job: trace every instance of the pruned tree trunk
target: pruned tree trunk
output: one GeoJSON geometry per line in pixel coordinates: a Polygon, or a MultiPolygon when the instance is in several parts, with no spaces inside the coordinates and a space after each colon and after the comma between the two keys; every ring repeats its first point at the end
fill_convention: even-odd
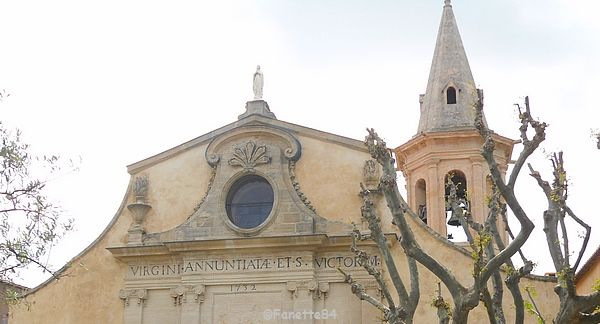
{"type": "MultiPolygon", "coordinates": [[[[523,209],[514,189],[518,177],[527,160],[545,138],[546,124],[532,118],[529,103],[529,97],[525,97],[525,107],[519,105],[520,135],[523,149],[515,162],[509,178],[505,181],[494,156],[495,143],[493,132],[488,129],[483,119],[483,93],[478,91],[478,101],[475,106],[476,117],[474,123],[483,140],[482,155],[489,166],[490,174],[493,183],[489,206],[490,211],[483,224],[475,223],[469,210],[459,206],[454,183],[448,183],[450,195],[448,201],[453,214],[457,216],[469,242],[473,258],[473,280],[468,287],[457,280],[452,270],[434,258],[421,248],[410,227],[407,218],[418,221],[418,216],[408,206],[397,187],[395,161],[385,143],[373,129],[369,129],[365,142],[370,154],[381,166],[383,171],[377,191],[385,198],[392,217],[392,221],[400,233],[400,244],[407,257],[410,276],[410,293],[406,288],[400,277],[385,237],[382,232],[380,221],[371,198],[373,193],[361,186],[361,195],[363,199],[362,216],[368,222],[371,239],[378,245],[400,304],[396,306],[391,291],[377,269],[371,268],[364,262],[363,267],[378,281],[387,305],[364,293],[364,289],[349,276],[341,271],[357,296],[382,310],[387,323],[411,323],[419,300],[419,288],[417,262],[433,273],[449,291],[452,299],[452,308],[444,299],[438,286],[438,296],[433,303],[440,323],[464,324],[468,322],[469,314],[482,300],[487,309],[490,323],[506,324],[503,306],[504,283],[510,292],[515,306],[515,323],[520,324],[524,322],[524,299],[519,286],[520,279],[529,274],[533,268],[533,263],[526,258],[521,250],[534,228],[534,224],[523,209]],[[508,224],[506,215],[507,205],[521,226],[519,232],[514,236],[508,224]],[[503,240],[496,225],[499,215],[511,240],[507,245],[503,240]],[[524,264],[519,270],[515,268],[510,258],[518,253],[524,264]],[[488,282],[492,278],[493,292],[488,291],[488,282]],[[502,270],[507,275],[503,282],[501,276],[502,270]],[[533,130],[533,138],[527,134],[533,130]]],[[[600,291],[584,296],[576,296],[573,278],[589,240],[590,227],[575,215],[567,205],[567,182],[561,153],[552,157],[554,180],[551,186],[530,166],[531,173],[547,197],[549,207],[544,213],[544,227],[551,256],[559,277],[559,285],[555,290],[560,300],[560,308],[554,319],[554,323],[596,323],[600,318],[599,313],[590,313],[592,309],[600,304],[600,291]],[[574,266],[570,266],[569,255],[569,244],[564,217],[570,217],[587,231],[574,266]]],[[[366,253],[357,249],[355,242],[352,248],[359,258],[367,258],[366,253]]],[[[527,291],[539,317],[543,322],[543,317],[535,305],[535,301],[527,291]]],[[[363,239],[358,229],[355,233],[355,240],[363,239]]],[[[598,140],[600,149],[600,134],[598,140]]]]}
{"type": "Polygon", "coordinates": [[[543,180],[539,172],[535,171],[530,164],[531,176],[535,179],[547,198],[548,207],[544,213],[544,230],[549,251],[557,273],[559,285],[554,289],[560,300],[560,308],[554,320],[555,323],[575,323],[592,320],[597,317],[593,314],[594,308],[600,306],[600,291],[584,296],[576,295],[574,275],[588,244],[591,228],[577,216],[567,204],[568,190],[567,174],[564,166],[563,153],[559,152],[552,155],[551,160],[553,171],[553,179],[552,183],[543,180]],[[569,239],[564,221],[565,217],[571,217],[576,223],[584,228],[586,233],[574,266],[570,265],[569,239]]]}

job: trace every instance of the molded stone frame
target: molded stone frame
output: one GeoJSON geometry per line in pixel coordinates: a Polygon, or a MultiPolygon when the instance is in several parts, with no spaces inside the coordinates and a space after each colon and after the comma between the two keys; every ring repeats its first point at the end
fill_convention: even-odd
{"type": "Polygon", "coordinates": [[[271,125],[259,124],[252,124],[237,127],[214,138],[208,146],[205,152],[206,161],[215,171],[214,179],[202,202],[185,223],[169,231],[158,234],[159,242],[248,237],[259,235],[268,236],[311,234],[324,231],[329,225],[327,221],[318,216],[303,200],[293,181],[290,167],[300,159],[302,150],[300,142],[288,131],[271,125]],[[235,181],[248,174],[256,174],[266,179],[274,190],[274,203],[270,214],[262,224],[252,229],[241,228],[232,223],[227,214],[225,205],[228,193],[235,181]]]}
{"type": "Polygon", "coordinates": [[[222,208],[219,213],[227,226],[228,226],[233,230],[240,233],[250,235],[259,233],[264,228],[270,224],[277,213],[278,209],[279,193],[280,190],[276,181],[266,174],[265,174],[260,171],[252,171],[244,170],[235,174],[226,182],[222,191],[220,200],[222,208]],[[226,209],[226,203],[227,197],[233,185],[242,178],[249,175],[256,175],[264,178],[269,183],[273,190],[274,195],[272,208],[269,214],[261,224],[253,228],[241,228],[233,223],[227,214],[226,209]]]}
{"type": "Polygon", "coordinates": [[[461,98],[460,97],[462,90],[459,86],[454,78],[450,78],[450,79],[443,88],[443,96],[440,97],[440,100],[442,100],[441,104],[445,107],[447,108],[448,105],[455,105],[459,103],[461,98]],[[451,104],[447,102],[448,94],[448,89],[452,87],[455,91],[455,96],[456,102],[452,104],[451,104]]]}

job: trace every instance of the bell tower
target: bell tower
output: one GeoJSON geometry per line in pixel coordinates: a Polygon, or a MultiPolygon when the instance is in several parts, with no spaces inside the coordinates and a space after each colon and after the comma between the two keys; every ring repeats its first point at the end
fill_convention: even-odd
{"type": "MultiPolygon", "coordinates": [[[[455,18],[450,0],[445,0],[427,86],[425,94],[420,95],[420,117],[417,133],[412,139],[395,149],[398,169],[402,171],[406,181],[409,205],[427,225],[443,236],[447,236],[446,181],[449,177],[458,187],[457,195],[467,205],[476,221],[483,222],[488,212],[486,200],[490,190],[487,178],[489,168],[480,153],[483,141],[474,126],[475,106],[478,98],[477,91],[455,18]]],[[[493,135],[496,142],[495,158],[505,175],[515,141],[498,135],[493,135]]]]}

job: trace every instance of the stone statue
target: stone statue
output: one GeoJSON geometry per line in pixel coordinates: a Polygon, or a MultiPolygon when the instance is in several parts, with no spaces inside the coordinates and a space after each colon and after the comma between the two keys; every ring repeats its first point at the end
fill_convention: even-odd
{"type": "Polygon", "coordinates": [[[253,83],[254,99],[257,100],[262,99],[263,93],[263,88],[264,82],[263,75],[260,69],[260,65],[257,65],[257,68],[253,78],[253,83]]]}
{"type": "Polygon", "coordinates": [[[377,167],[376,161],[374,160],[366,160],[363,169],[363,178],[364,184],[368,187],[366,188],[371,190],[375,189],[378,185],[379,179],[379,170],[377,167]]]}

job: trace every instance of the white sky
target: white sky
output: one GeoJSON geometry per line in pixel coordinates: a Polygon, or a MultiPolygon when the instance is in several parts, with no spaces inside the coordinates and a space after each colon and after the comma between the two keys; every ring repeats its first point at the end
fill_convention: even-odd
{"type": "MultiPolygon", "coordinates": [[[[259,63],[265,75],[265,98],[278,119],[357,139],[364,139],[365,127],[374,127],[392,148],[414,136],[418,121],[418,95],[425,91],[443,0],[412,1],[404,0],[354,1],[331,0],[279,1],[140,1],[128,0],[80,1],[12,1],[0,0],[0,87],[12,95],[0,105],[0,120],[11,127],[19,127],[35,151],[82,159],[79,172],[63,174],[49,184],[50,193],[76,221],[77,229],[53,250],[49,263],[57,269],[87,246],[104,229],[121,203],[129,177],[124,166],[158,153],[236,120],[252,96],[251,76],[259,63]]],[[[572,180],[570,200],[576,214],[598,229],[600,221],[593,205],[598,193],[600,154],[590,136],[590,130],[600,128],[597,95],[600,84],[600,19],[600,2],[591,0],[519,0],[495,1],[454,0],[454,10],[477,85],[485,90],[487,119],[491,128],[503,135],[518,139],[516,114],[513,104],[529,94],[534,115],[550,124],[545,151],[565,150],[566,166],[572,180]]],[[[524,185],[519,192],[537,226],[536,235],[528,245],[529,257],[540,263],[537,273],[552,271],[542,231],[543,194],[524,171],[519,184],[524,185]]],[[[549,178],[550,167],[541,151],[531,162],[549,178]]],[[[44,279],[38,276],[26,275],[20,282],[31,287],[44,279]]],[[[593,235],[587,256],[599,245],[600,236],[593,235]]]]}

